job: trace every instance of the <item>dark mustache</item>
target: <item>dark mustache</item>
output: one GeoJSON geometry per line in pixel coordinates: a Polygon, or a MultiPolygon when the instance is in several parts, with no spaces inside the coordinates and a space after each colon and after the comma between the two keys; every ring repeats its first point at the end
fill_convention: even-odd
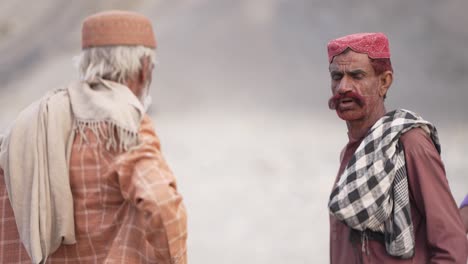
{"type": "Polygon", "coordinates": [[[328,105],[331,110],[336,110],[336,108],[340,100],[348,98],[355,100],[357,104],[359,104],[361,107],[364,103],[364,98],[360,95],[354,92],[351,91],[344,94],[337,94],[331,97],[328,102],[328,105]]]}

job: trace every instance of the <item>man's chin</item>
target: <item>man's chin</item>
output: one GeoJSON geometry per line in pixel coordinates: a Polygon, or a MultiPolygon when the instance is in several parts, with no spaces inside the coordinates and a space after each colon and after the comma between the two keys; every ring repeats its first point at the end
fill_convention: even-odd
{"type": "Polygon", "coordinates": [[[339,118],[345,121],[354,121],[359,119],[363,116],[362,115],[360,111],[350,110],[341,110],[337,109],[336,112],[339,118]]]}

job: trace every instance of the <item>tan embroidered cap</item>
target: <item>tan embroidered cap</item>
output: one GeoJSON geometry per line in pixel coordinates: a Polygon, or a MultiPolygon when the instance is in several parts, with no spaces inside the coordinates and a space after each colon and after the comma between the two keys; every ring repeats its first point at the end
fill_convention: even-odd
{"type": "Polygon", "coordinates": [[[126,45],[142,45],[151,48],[156,48],[156,41],[151,22],[147,17],[138,13],[127,11],[112,10],[102,12],[89,16],[83,21],[82,30],[82,49],[99,46],[126,45]]]}

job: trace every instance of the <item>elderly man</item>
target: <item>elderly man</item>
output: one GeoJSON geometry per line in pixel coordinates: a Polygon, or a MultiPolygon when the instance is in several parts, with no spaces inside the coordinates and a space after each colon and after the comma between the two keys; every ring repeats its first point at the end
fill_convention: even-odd
{"type": "Polygon", "coordinates": [[[384,102],[388,90],[392,84],[393,74],[387,37],[381,33],[362,33],[345,36],[328,42],[329,71],[331,78],[331,90],[333,95],[328,104],[347,125],[349,141],[341,153],[339,171],[329,200],[330,220],[330,260],[334,264],[373,263],[454,263],[465,264],[467,260],[468,247],[462,222],[449,188],[440,154],[440,147],[435,127],[413,112],[406,110],[396,110],[387,112],[384,102]]]}
{"type": "Polygon", "coordinates": [[[121,11],[107,11],[85,18],[82,29],[82,52],[78,59],[81,81],[72,83],[65,88],[51,92],[22,112],[12,126],[7,136],[0,138],[0,263],[186,263],[186,212],[173,175],[161,154],[159,139],[155,133],[150,119],[145,113],[145,105],[148,101],[156,44],[150,19],[136,13],[121,11]]]}

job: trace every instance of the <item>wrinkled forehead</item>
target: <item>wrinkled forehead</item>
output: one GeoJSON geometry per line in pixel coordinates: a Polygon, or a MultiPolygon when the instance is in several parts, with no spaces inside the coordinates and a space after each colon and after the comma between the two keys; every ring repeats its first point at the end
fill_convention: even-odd
{"type": "Polygon", "coordinates": [[[340,54],[334,57],[329,66],[329,71],[337,71],[361,69],[362,70],[367,70],[371,69],[370,59],[369,59],[368,55],[363,53],[358,53],[351,50],[340,54]]]}

